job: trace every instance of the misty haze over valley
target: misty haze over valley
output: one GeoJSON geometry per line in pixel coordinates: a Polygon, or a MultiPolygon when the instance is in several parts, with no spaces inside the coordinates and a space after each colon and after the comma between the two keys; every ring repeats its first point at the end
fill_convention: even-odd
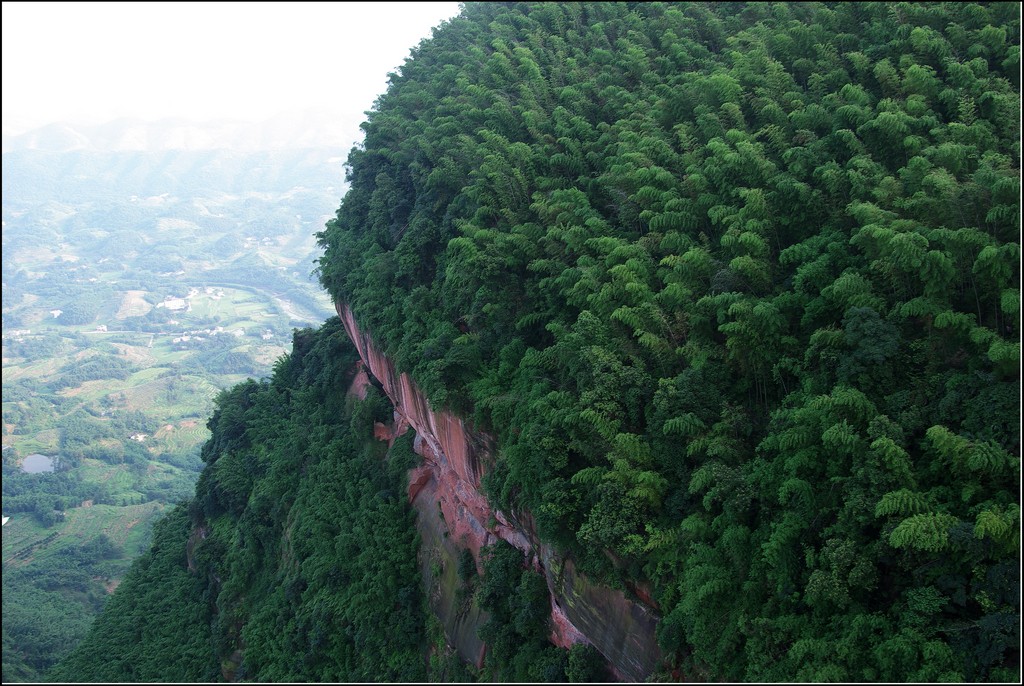
{"type": "Polygon", "coordinates": [[[334,312],[329,299],[311,275],[319,253],[314,236],[344,193],[345,133],[359,130],[314,112],[259,123],[120,120],[90,127],[55,124],[3,139],[3,496],[5,523],[3,528],[4,678],[33,679],[73,647],[133,559],[147,544],[151,524],[168,506],[191,495],[201,464],[198,455],[215,394],[242,379],[266,377],[276,359],[290,347],[292,329],[317,325],[334,312]],[[55,472],[28,474],[25,460],[34,456],[50,457],[55,472]]]}

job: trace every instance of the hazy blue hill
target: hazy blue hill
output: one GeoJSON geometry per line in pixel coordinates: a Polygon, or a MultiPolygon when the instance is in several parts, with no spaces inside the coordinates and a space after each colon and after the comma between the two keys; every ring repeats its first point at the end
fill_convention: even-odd
{"type": "Polygon", "coordinates": [[[347,121],[334,111],[313,109],[308,111],[286,111],[266,121],[253,122],[232,120],[192,121],[180,118],[170,118],[153,121],[131,118],[123,118],[96,125],[75,125],[56,123],[14,135],[4,134],[3,151],[34,150],[48,152],[63,152],[80,149],[99,151],[232,150],[254,151],[311,148],[341,148],[346,153],[355,141],[358,131],[358,121],[347,121]]]}
{"type": "Polygon", "coordinates": [[[318,193],[342,195],[342,181],[338,168],[338,158],[348,151],[329,148],[246,152],[200,150],[196,151],[175,150],[155,152],[133,151],[111,152],[84,150],[61,152],[23,150],[3,153],[3,192],[13,205],[47,201],[80,202],[84,199],[109,201],[126,200],[134,195],[141,198],[185,194],[200,197],[226,193],[283,193],[296,188],[314,189],[318,193]]]}

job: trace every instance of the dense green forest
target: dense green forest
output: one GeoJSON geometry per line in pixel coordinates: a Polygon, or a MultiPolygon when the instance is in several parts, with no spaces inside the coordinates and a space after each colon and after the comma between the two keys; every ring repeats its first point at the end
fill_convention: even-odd
{"type": "Polygon", "coordinates": [[[661,613],[659,644],[686,679],[851,681],[1012,680],[1019,674],[1020,436],[1020,7],[1014,3],[487,3],[471,4],[414,51],[364,125],[365,144],[349,156],[350,191],[321,236],[321,281],[437,406],[452,409],[498,437],[498,461],[485,483],[495,506],[532,512],[542,538],[579,560],[582,570],[609,583],[649,580],[661,613]]]}
{"type": "MultiPolygon", "coordinates": [[[[321,283],[440,408],[450,409],[496,437],[495,465],[483,482],[494,507],[531,516],[539,535],[591,578],[618,588],[652,588],[665,671],[689,681],[1018,681],[1020,639],[1020,9],[1011,3],[471,3],[414,50],[364,124],[365,142],[348,156],[349,192],[319,238],[321,283]]],[[[417,462],[410,432],[388,447],[370,438],[393,409],[375,386],[363,402],[346,395],[357,358],[337,318],[317,330],[298,330],[270,380],[245,382],[218,396],[195,497],[156,528],[153,549],[134,567],[84,642],[48,676],[76,680],[410,681],[415,680],[602,680],[610,677],[594,648],[557,649],[547,642],[551,607],[543,577],[504,542],[482,550],[482,577],[468,555],[458,561],[461,590],[489,613],[479,633],[489,646],[481,669],[458,664],[427,607],[404,474],[417,462]]]]}

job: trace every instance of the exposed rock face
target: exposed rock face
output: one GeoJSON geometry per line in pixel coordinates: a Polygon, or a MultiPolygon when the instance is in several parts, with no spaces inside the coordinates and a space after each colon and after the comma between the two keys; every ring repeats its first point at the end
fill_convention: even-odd
{"type": "Polygon", "coordinates": [[[359,328],[348,305],[339,303],[335,307],[365,366],[380,382],[395,407],[396,420],[390,434],[383,426],[375,431],[376,438],[390,442],[410,425],[416,432],[414,450],[425,459],[423,464],[410,472],[408,498],[420,514],[418,521],[424,548],[429,547],[435,563],[423,562],[424,572],[432,608],[444,624],[450,641],[464,659],[480,665],[485,648],[476,636],[476,629],[487,617],[474,608],[459,608],[450,575],[454,573],[459,548],[470,548],[479,564],[480,548],[500,538],[531,556],[534,566],[545,575],[552,599],[552,642],[564,648],[580,642],[590,642],[609,660],[618,676],[629,681],[642,681],[660,666],[661,656],[653,634],[658,620],[654,611],[617,590],[587,582],[570,561],[559,559],[549,547],[540,543],[528,512],[517,517],[492,509],[480,488],[482,475],[493,463],[494,440],[447,411],[432,411],[426,398],[406,372],[398,374],[390,360],[377,349],[370,336],[359,328]],[[445,571],[436,576],[438,567],[445,571]]]}
{"type": "Polygon", "coordinates": [[[362,362],[357,362],[357,372],[349,389],[348,394],[353,396],[360,400],[365,400],[367,389],[370,383],[369,377],[362,362]]]}
{"type": "MultiPolygon", "coordinates": [[[[546,572],[549,588],[553,590],[552,603],[573,621],[571,626],[602,652],[623,679],[633,681],[642,680],[658,668],[661,658],[654,639],[657,616],[647,607],[626,597],[623,592],[592,583],[577,571],[572,560],[560,560],[548,546],[541,545],[541,560],[546,572]]],[[[553,613],[554,625],[558,626],[558,615],[553,613]]],[[[562,641],[552,638],[555,643],[563,645],[562,641]]]]}
{"type": "Polygon", "coordinates": [[[397,423],[408,423],[417,433],[413,449],[424,458],[429,471],[410,476],[410,499],[415,502],[414,497],[426,483],[426,472],[438,486],[436,490],[449,535],[460,546],[470,548],[478,558],[480,548],[490,542],[487,524],[492,516],[491,508],[480,490],[480,480],[483,474],[483,460],[491,458],[491,442],[488,436],[474,432],[459,418],[445,411],[432,411],[424,395],[406,373],[397,373],[389,359],[378,351],[369,336],[361,332],[348,306],[337,306],[339,314],[366,367],[380,382],[400,416],[397,423]],[[414,493],[412,484],[418,484],[414,493]]]}
{"type": "Polygon", "coordinates": [[[490,455],[490,437],[470,431],[461,419],[445,411],[433,412],[426,398],[406,372],[398,374],[389,360],[377,350],[371,339],[360,331],[348,306],[338,306],[338,311],[348,333],[368,369],[380,382],[393,404],[414,429],[428,444],[428,450],[448,468],[454,470],[459,479],[478,489],[483,471],[482,458],[490,455]]]}
{"type": "Polygon", "coordinates": [[[452,537],[446,525],[447,520],[441,518],[437,505],[441,497],[438,483],[432,479],[428,479],[411,499],[413,506],[418,510],[417,529],[421,536],[420,570],[432,612],[438,617],[444,627],[448,644],[456,650],[461,658],[479,667],[483,666],[486,645],[478,638],[477,629],[488,620],[489,614],[459,594],[461,583],[457,572],[459,552],[462,548],[452,537]]]}

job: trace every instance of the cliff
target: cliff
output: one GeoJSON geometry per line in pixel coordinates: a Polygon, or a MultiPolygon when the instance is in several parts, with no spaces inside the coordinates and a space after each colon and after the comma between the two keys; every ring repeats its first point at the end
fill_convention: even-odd
{"type": "MultiPolygon", "coordinates": [[[[390,441],[411,426],[417,434],[413,449],[424,458],[423,464],[409,472],[408,498],[419,513],[417,525],[423,541],[422,559],[440,555],[445,570],[454,570],[459,549],[470,549],[480,569],[480,549],[500,538],[527,554],[546,579],[551,600],[551,641],[564,648],[580,642],[590,642],[606,657],[618,677],[630,681],[642,681],[660,666],[661,654],[654,637],[658,616],[653,609],[626,596],[624,592],[591,582],[576,570],[574,563],[540,542],[526,512],[517,516],[492,508],[481,490],[481,479],[495,459],[495,440],[448,411],[432,409],[427,399],[407,373],[399,373],[389,359],[377,348],[370,334],[360,328],[347,304],[337,303],[338,314],[363,363],[357,381],[366,368],[379,381],[396,409],[391,430],[376,430],[376,437],[390,441]]],[[[439,591],[430,595],[431,607],[444,624],[449,641],[465,660],[481,665],[485,649],[474,631],[487,617],[475,609],[461,614],[454,600],[454,584],[434,577],[429,563],[422,563],[425,584],[439,591]]]]}

